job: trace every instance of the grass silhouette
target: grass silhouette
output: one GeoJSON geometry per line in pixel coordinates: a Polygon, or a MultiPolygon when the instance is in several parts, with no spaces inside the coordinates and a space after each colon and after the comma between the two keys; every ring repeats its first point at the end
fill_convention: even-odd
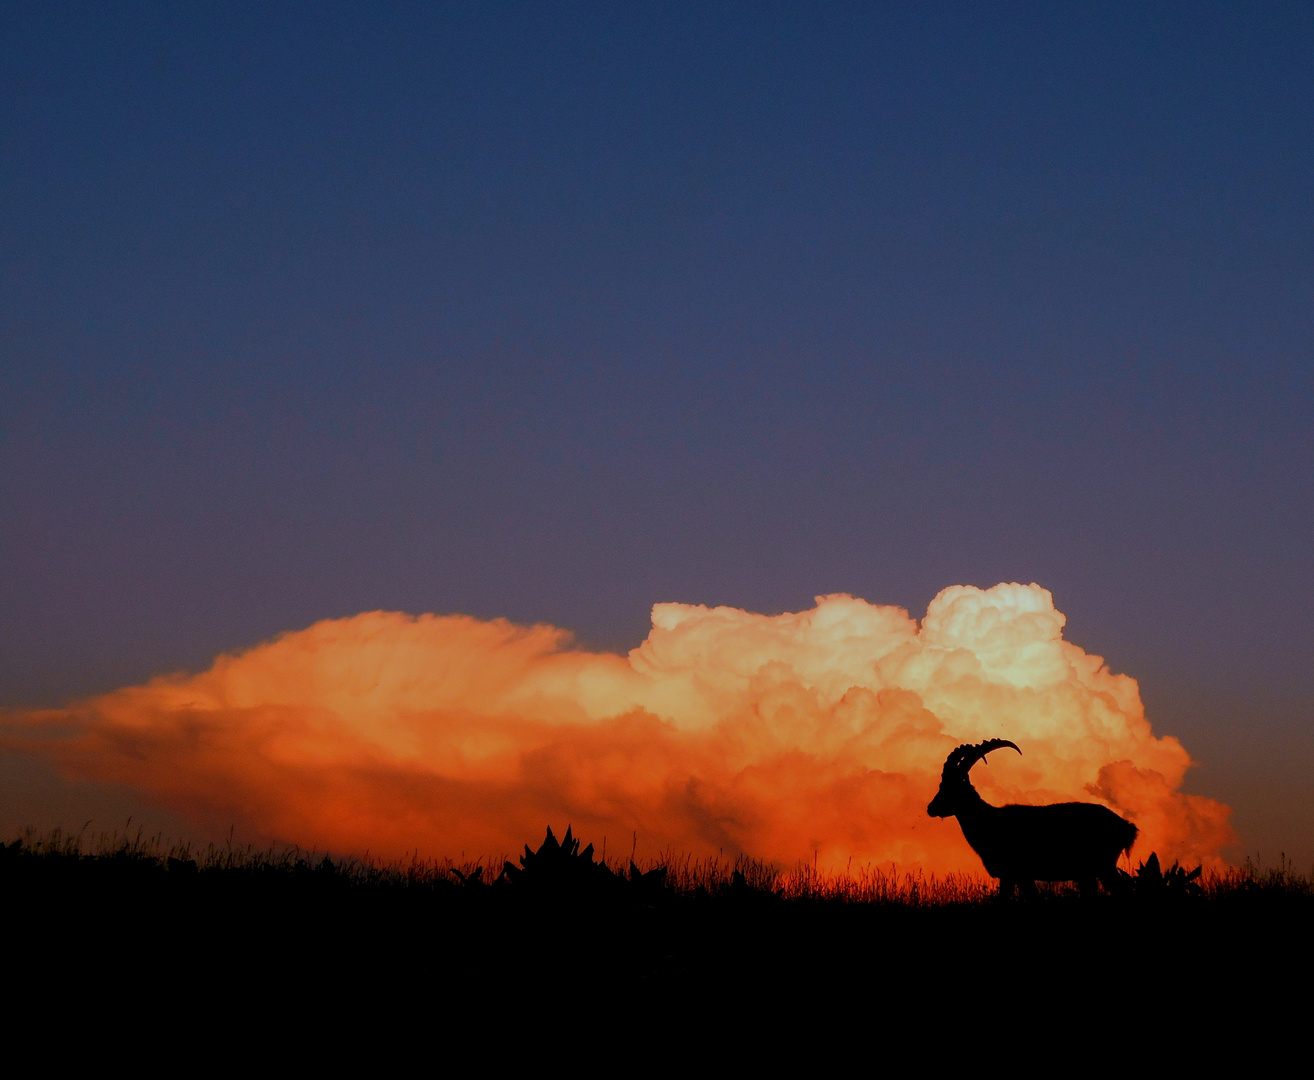
{"type": "MultiPolygon", "coordinates": [[[[557,887],[576,899],[593,889],[615,896],[610,887],[645,878],[646,899],[652,900],[657,884],[662,899],[673,901],[751,895],[795,905],[848,905],[917,908],[962,908],[997,904],[996,883],[982,874],[937,874],[868,865],[842,873],[826,873],[804,863],[788,869],[746,856],[697,857],[671,851],[644,863],[608,863],[596,857],[591,844],[582,851],[568,828],[562,842],[549,830],[539,850],[526,846],[518,865],[502,857],[460,862],[445,858],[382,862],[365,857],[341,857],[298,846],[258,848],[251,845],[176,843],[141,831],[74,833],[58,829],[40,836],[30,830],[0,847],[0,878],[10,896],[27,888],[91,887],[124,888],[137,883],[166,889],[165,881],[192,888],[199,882],[274,891],[287,888],[386,894],[421,892],[438,901],[487,888],[509,886],[548,901],[557,887]]],[[[1240,866],[1218,871],[1162,866],[1153,852],[1133,873],[1122,872],[1129,898],[1190,898],[1215,903],[1235,901],[1238,897],[1273,896],[1314,904],[1314,878],[1300,874],[1284,856],[1271,868],[1250,857],[1240,866]]],[[[1071,883],[1038,883],[1035,899],[1078,906],[1079,893],[1071,883]]]]}
{"type": "Polygon", "coordinates": [[[3,953],[10,985],[27,988],[33,1003],[66,998],[69,985],[99,1009],[144,1011],[177,1025],[233,1014],[361,1024],[366,1016],[407,1031],[461,1031],[462,1024],[565,1008],[573,1015],[694,1016],[779,1008],[823,1008],[899,1037],[954,1038],[954,1015],[970,1002],[975,1024],[1019,1025],[1018,1010],[1053,1032],[1093,1023],[1116,1003],[1148,1001],[1160,1012],[1171,1002],[1201,1036],[1247,1012],[1279,1018],[1292,1002],[1279,988],[1311,959],[1314,885],[1285,861],[1202,873],[1145,861],[1117,893],[1082,898],[1073,885],[1041,885],[1034,897],[999,900],[991,879],[871,867],[830,875],[805,865],[782,869],[751,858],[699,858],[671,853],[645,864],[605,864],[568,833],[510,860],[380,862],[294,848],[172,844],[157,835],[52,833],[0,844],[0,892],[10,933],[3,953]]]}

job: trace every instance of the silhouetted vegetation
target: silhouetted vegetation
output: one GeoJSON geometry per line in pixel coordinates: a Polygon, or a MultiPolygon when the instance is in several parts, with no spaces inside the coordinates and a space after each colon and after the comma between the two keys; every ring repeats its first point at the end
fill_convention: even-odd
{"type": "Polygon", "coordinates": [[[645,865],[606,865],[568,829],[510,862],[413,861],[387,865],[305,851],[175,845],[140,836],[28,836],[0,846],[0,884],[10,927],[20,928],[5,951],[11,978],[55,992],[70,979],[98,1000],[148,1002],[161,1009],[282,1008],[289,1001],[322,1009],[349,999],[364,1008],[451,1018],[482,1009],[536,1009],[546,1003],[711,1008],[732,1001],[836,997],[909,1024],[928,1024],[926,1009],[946,993],[945,972],[966,972],[999,992],[980,1006],[990,1010],[1021,994],[1041,1011],[1136,996],[1170,971],[1175,994],[1217,995],[1220,987],[1253,986],[1256,973],[1308,961],[1314,885],[1283,860],[1276,868],[1251,864],[1221,873],[1161,864],[1151,855],[1115,891],[1083,896],[1073,884],[1040,884],[1034,896],[1001,901],[990,879],[867,867],[832,876],[808,866],[783,869],[746,858],[699,859],[672,855],[645,865]]]}
{"type": "MultiPolygon", "coordinates": [[[[800,906],[962,908],[983,906],[998,911],[996,884],[984,875],[931,874],[865,865],[838,875],[819,872],[808,864],[784,869],[746,857],[696,858],[669,854],[641,866],[629,860],[622,870],[597,859],[593,844],[582,849],[569,826],[559,842],[550,827],[537,850],[527,845],[517,863],[505,860],[495,877],[485,860],[460,864],[447,859],[383,864],[294,848],[261,848],[210,844],[204,849],[139,834],[96,834],[90,837],[58,831],[42,837],[29,833],[0,846],[0,879],[9,899],[31,893],[53,896],[52,889],[221,888],[225,891],[422,894],[437,903],[473,893],[525,901],[638,897],[670,903],[748,898],[800,906]]],[[[1207,872],[1174,864],[1165,870],[1153,852],[1133,872],[1118,871],[1124,885],[1086,905],[1078,905],[1080,890],[1072,883],[1039,883],[1034,899],[1019,898],[1014,903],[1067,904],[1073,906],[1136,905],[1142,898],[1219,902],[1233,896],[1279,895],[1314,902],[1314,883],[1282,857],[1277,867],[1265,867],[1250,858],[1239,868],[1207,872]]]]}

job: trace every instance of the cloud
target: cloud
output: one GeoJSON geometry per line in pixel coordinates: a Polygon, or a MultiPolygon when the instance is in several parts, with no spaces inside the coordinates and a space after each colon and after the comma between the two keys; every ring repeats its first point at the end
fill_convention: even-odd
{"type": "Polygon", "coordinates": [[[1142,833],[1133,855],[1215,863],[1231,836],[1227,806],[1179,791],[1190,758],[1176,739],[1152,734],[1134,681],[1061,638],[1065,619],[1038,585],[1002,584],[988,590],[953,585],[936,596],[920,625],[904,611],[840,594],[820,597],[808,611],[769,616],[731,608],[658,603],[648,638],[627,656],[580,650],[562,629],[464,617],[373,612],[317,624],[215,662],[205,673],[161,677],[59,710],[10,716],[10,739],[47,756],[70,778],[124,783],[204,826],[225,832],[232,823],[264,838],[389,857],[513,852],[553,823],[627,854],[635,835],[640,854],[741,852],[787,864],[816,858],[822,866],[893,862],[940,871],[981,869],[956,822],[926,816],[945,756],[959,743],[1005,736],[1025,751],[976,766],[972,778],[986,800],[998,803],[1099,799],[1137,823],[1142,833]]]}

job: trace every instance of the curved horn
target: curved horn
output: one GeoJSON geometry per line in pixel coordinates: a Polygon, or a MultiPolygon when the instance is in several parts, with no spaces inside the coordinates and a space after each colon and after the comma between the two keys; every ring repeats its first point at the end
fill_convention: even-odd
{"type": "Polygon", "coordinates": [[[1013,742],[1003,739],[991,739],[978,744],[962,744],[950,753],[945,763],[944,770],[947,775],[951,771],[959,771],[965,774],[978,761],[994,750],[1007,746],[1022,754],[1021,750],[1013,742]]]}
{"type": "Polygon", "coordinates": [[[991,739],[983,742],[976,748],[978,752],[975,759],[976,760],[983,758],[991,751],[1004,747],[1008,747],[1013,749],[1021,755],[1021,751],[1019,747],[1011,741],[1004,739],[991,739]]]}

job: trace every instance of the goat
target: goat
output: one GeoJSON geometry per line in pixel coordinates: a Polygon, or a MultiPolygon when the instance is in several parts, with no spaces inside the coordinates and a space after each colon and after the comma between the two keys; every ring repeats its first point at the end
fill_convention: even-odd
{"type": "Polygon", "coordinates": [[[996,748],[1007,747],[1022,752],[1012,741],[991,739],[981,743],[959,745],[946,759],[938,792],[926,809],[930,817],[957,817],[965,838],[981,859],[988,873],[999,880],[999,896],[1010,896],[1016,887],[1034,893],[1035,881],[1077,881],[1084,893],[1091,891],[1098,879],[1111,891],[1117,881],[1117,861],[1120,854],[1129,851],[1139,833],[1136,826],[1102,805],[1074,802],[1035,806],[1013,804],[996,807],[985,802],[971,785],[968,774],[972,766],[996,748]]]}

